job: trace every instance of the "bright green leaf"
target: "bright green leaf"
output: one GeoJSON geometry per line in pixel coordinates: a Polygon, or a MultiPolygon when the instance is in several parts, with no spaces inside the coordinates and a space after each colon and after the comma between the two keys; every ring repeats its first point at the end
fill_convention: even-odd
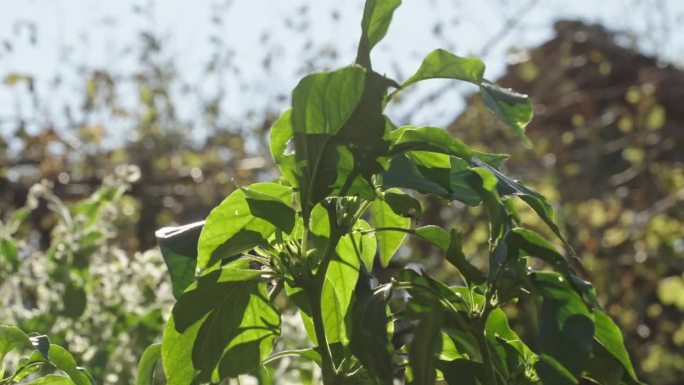
{"type": "Polygon", "coordinates": [[[485,336],[489,345],[491,346],[495,357],[499,360],[499,366],[504,367],[509,374],[521,367],[534,364],[538,358],[513,330],[509,326],[508,319],[504,311],[498,308],[490,313],[486,321],[485,328],[485,336]]]}
{"type": "Polygon", "coordinates": [[[310,211],[314,205],[328,195],[338,178],[338,155],[337,145],[330,142],[354,113],[364,93],[366,74],[362,67],[346,67],[336,71],[311,74],[302,79],[293,91],[292,102],[292,122],[295,144],[295,154],[299,171],[298,177],[302,202],[302,212],[305,222],[309,219],[310,211]]]}
{"type": "Polygon", "coordinates": [[[274,225],[286,234],[290,234],[294,229],[296,213],[291,206],[292,192],[290,188],[277,184],[270,183],[261,185],[259,189],[247,188],[242,188],[250,211],[253,216],[267,221],[274,225]]]}
{"type": "Polygon", "coordinates": [[[294,153],[287,153],[288,142],[293,139],[294,133],[292,126],[291,116],[292,110],[288,108],[273,125],[270,132],[270,152],[276,164],[286,181],[294,186],[296,183],[296,162],[294,153]]]}
{"type": "Polygon", "coordinates": [[[344,125],[355,110],[364,91],[365,72],[363,68],[352,66],[333,71],[316,73],[307,76],[302,79],[293,91],[292,125],[294,134],[319,135],[335,135],[344,125]]]}
{"type": "Polygon", "coordinates": [[[356,224],[354,224],[352,232],[343,236],[338,243],[336,250],[339,255],[356,255],[368,271],[371,271],[377,248],[378,242],[376,239],[376,234],[368,232],[371,228],[369,224],[363,220],[358,220],[356,224]]]}
{"type": "Polygon", "coordinates": [[[2,362],[6,354],[15,349],[28,350],[33,348],[32,344],[28,336],[22,331],[14,326],[0,325],[0,362],[2,362]]]}
{"type": "Polygon", "coordinates": [[[472,57],[460,57],[442,49],[437,49],[428,54],[424,59],[421,65],[414,75],[413,75],[402,84],[402,89],[407,87],[422,80],[440,78],[461,80],[478,85],[482,82],[485,66],[480,59],[472,57]]]}
{"type": "Polygon", "coordinates": [[[531,147],[531,143],[525,135],[525,126],[531,121],[533,114],[532,107],[526,95],[519,94],[509,89],[502,88],[495,84],[485,80],[481,82],[480,89],[481,93],[486,106],[503,120],[525,144],[527,147],[531,147]]]}
{"type": "Polygon", "coordinates": [[[59,375],[50,374],[43,377],[38,378],[26,384],[27,385],[75,385],[75,382],[70,379],[70,378],[65,376],[59,375]]]}
{"type": "Polygon", "coordinates": [[[596,308],[593,312],[595,325],[595,338],[606,350],[609,353],[621,364],[631,380],[635,383],[639,383],[635,372],[625,347],[621,331],[608,315],[596,308]]]}
{"type": "MultiPolygon", "coordinates": [[[[268,213],[256,209],[253,204],[254,196],[248,197],[245,191],[249,190],[259,194],[269,196],[270,202],[281,206],[279,207],[290,206],[292,198],[292,191],[289,187],[273,183],[257,183],[248,187],[236,190],[227,197],[220,205],[213,209],[207,218],[199,238],[197,266],[201,269],[206,269],[213,266],[222,259],[247,251],[257,246],[266,245],[269,237],[274,233],[276,226],[268,220],[259,217],[268,217],[268,213]]],[[[274,222],[278,222],[276,218],[271,218],[274,222]]],[[[283,213],[288,211],[284,208],[283,213]]]]}
{"type": "Polygon", "coordinates": [[[137,385],[154,385],[154,373],[157,362],[161,359],[161,343],[156,343],[147,347],[140,358],[137,373],[137,385]]]}
{"type": "Polygon", "coordinates": [[[164,331],[162,346],[162,362],[169,384],[188,384],[196,380],[200,382],[215,381],[253,371],[271,351],[273,342],[280,332],[280,316],[269,300],[265,283],[259,283],[260,271],[247,269],[239,264],[230,264],[198,278],[197,282],[186,290],[173,308],[172,315],[164,331]],[[211,377],[218,374],[218,379],[211,377]]]}
{"type": "Polygon", "coordinates": [[[356,62],[366,68],[370,68],[370,52],[375,45],[383,39],[389,27],[395,9],[401,4],[401,0],[367,0],[365,4],[361,27],[362,25],[362,32],[359,44],[356,62]]]}
{"type": "Polygon", "coordinates": [[[451,244],[451,237],[448,232],[441,228],[437,226],[431,225],[413,229],[413,233],[419,237],[431,243],[445,253],[448,250],[451,244]]]}
{"type": "Polygon", "coordinates": [[[390,154],[395,155],[406,152],[413,151],[422,151],[435,152],[458,157],[469,162],[471,158],[472,152],[469,147],[443,129],[435,127],[426,127],[404,126],[392,132],[393,143],[390,154]]]}
{"type": "Polygon", "coordinates": [[[330,262],[326,273],[322,291],[321,306],[323,321],[329,343],[339,342],[346,346],[349,342],[345,321],[359,275],[361,261],[355,253],[344,252],[347,248],[343,245],[339,245],[330,262]]]}
{"type": "Polygon", "coordinates": [[[77,385],[92,385],[89,377],[85,370],[77,366],[74,357],[65,349],[52,343],[49,348],[49,361],[66,374],[67,374],[72,381],[77,385]]]}
{"type": "MultiPolygon", "coordinates": [[[[393,228],[410,229],[411,219],[397,214],[388,203],[386,199],[388,192],[397,196],[404,193],[397,189],[392,189],[384,194],[384,200],[377,199],[372,202],[370,206],[371,217],[375,228],[393,228]]],[[[402,244],[406,234],[401,232],[393,231],[378,231],[377,236],[379,247],[379,255],[382,266],[386,267],[394,254],[402,244]]],[[[373,265],[365,267],[370,271],[373,265]]]]}

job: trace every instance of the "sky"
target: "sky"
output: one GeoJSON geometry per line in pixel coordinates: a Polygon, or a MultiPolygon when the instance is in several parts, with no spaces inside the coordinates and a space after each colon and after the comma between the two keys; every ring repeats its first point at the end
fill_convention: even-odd
{"type": "MultiPolygon", "coordinates": [[[[223,105],[231,119],[245,119],[247,112],[287,106],[289,92],[304,72],[349,64],[354,57],[363,5],[363,0],[323,0],[309,1],[287,0],[164,0],[0,0],[0,79],[11,73],[27,74],[35,78],[36,87],[50,95],[50,82],[58,73],[66,84],[80,76],[69,69],[80,65],[87,69],[103,68],[121,72],[134,71],[137,61],[131,50],[138,42],[138,32],[147,27],[164,37],[165,48],[176,70],[187,83],[207,93],[216,92],[218,84],[205,81],[206,61],[215,50],[209,40],[210,36],[219,36],[231,52],[230,61],[235,70],[219,85],[226,90],[223,105]],[[301,58],[308,43],[314,59],[313,68],[302,65],[301,58]],[[270,70],[265,74],[262,64],[265,54],[274,56],[270,70]],[[306,34],[298,33],[287,25],[309,25],[306,34]],[[146,15],[132,10],[149,7],[151,12],[146,15]],[[216,14],[223,20],[220,24],[209,22],[216,14]],[[325,56],[331,49],[340,53],[334,57],[325,56]],[[300,14],[301,6],[307,6],[306,14],[300,14]],[[337,22],[332,22],[332,13],[337,15],[337,22]],[[270,31],[268,39],[263,39],[265,31],[270,31]]],[[[502,74],[512,49],[524,50],[551,38],[553,20],[575,18],[604,24],[609,28],[637,36],[640,49],[674,63],[684,62],[684,1],[678,0],[461,0],[404,0],[385,39],[374,51],[374,68],[399,80],[406,78],[419,66],[423,56],[436,48],[446,48],[461,56],[481,56],[487,64],[486,77],[494,79],[502,74]],[[433,33],[436,22],[441,25],[440,35],[433,33]]],[[[411,92],[402,104],[389,110],[390,116],[412,124],[448,124],[463,107],[463,96],[472,90],[467,87],[455,87],[420,113],[407,114],[420,98],[442,84],[436,80],[411,92]]],[[[0,85],[0,133],[17,114],[60,121],[58,105],[65,102],[77,103],[82,87],[64,87],[37,111],[32,111],[25,91],[0,85]]],[[[186,103],[179,113],[189,119],[197,112],[196,105],[186,103]]],[[[633,44],[628,37],[624,44],[633,44]]]]}

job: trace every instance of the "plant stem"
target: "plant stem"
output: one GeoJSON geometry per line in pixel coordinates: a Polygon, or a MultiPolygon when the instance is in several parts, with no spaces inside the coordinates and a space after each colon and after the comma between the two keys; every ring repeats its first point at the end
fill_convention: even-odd
{"type": "Polygon", "coordinates": [[[486,383],[493,385],[498,385],[498,381],[496,379],[495,371],[493,365],[490,354],[488,344],[487,344],[484,332],[484,328],[483,328],[477,332],[477,340],[482,354],[483,364],[484,378],[486,383]]]}
{"type": "Polygon", "coordinates": [[[492,296],[495,289],[490,286],[486,292],[484,305],[476,324],[475,322],[476,328],[475,333],[482,356],[484,376],[487,384],[498,385],[496,374],[486,337],[486,322],[489,315],[493,309],[492,304],[492,296]]]}
{"type": "Polygon", "coordinates": [[[337,375],[329,345],[328,343],[322,316],[321,295],[321,291],[314,288],[309,289],[305,289],[307,293],[310,302],[312,315],[319,353],[321,356],[323,383],[327,385],[335,384],[337,375]]]}
{"type": "MultiPolygon", "coordinates": [[[[314,329],[318,345],[319,354],[321,355],[321,366],[324,385],[333,385],[337,383],[337,373],[325,330],[322,312],[322,292],[326,273],[332,257],[332,253],[340,237],[334,229],[333,222],[333,213],[330,213],[331,229],[330,238],[322,255],[320,264],[315,274],[310,266],[306,274],[305,284],[303,288],[307,295],[311,308],[311,315],[314,325],[314,329]]],[[[302,239],[302,258],[306,259],[307,245],[307,241],[309,230],[309,224],[305,223],[302,239]]]]}

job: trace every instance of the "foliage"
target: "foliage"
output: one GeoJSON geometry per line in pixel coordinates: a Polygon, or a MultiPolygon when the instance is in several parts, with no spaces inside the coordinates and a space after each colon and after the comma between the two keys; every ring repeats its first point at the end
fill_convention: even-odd
{"type": "Polygon", "coordinates": [[[159,233],[177,298],[158,352],[169,384],[214,383],[246,373],[255,375],[263,384],[273,381],[262,362],[272,362],[286,354],[299,355],[320,365],[324,384],[368,383],[392,384],[394,378],[404,378],[408,384],[430,384],[441,378],[448,383],[515,384],[577,384],[583,380],[601,384],[639,384],[625,349],[619,328],[603,311],[590,284],[575,272],[582,267],[555,222],[553,211],[546,198],[498,170],[504,155],[479,153],[437,127],[396,127],[382,112],[396,92],[420,80],[443,77],[477,84],[488,107],[522,139],[532,110],[525,96],[499,87],[483,78],[484,65],[476,58],[461,58],[440,49],[427,56],[417,73],[402,85],[372,70],[370,49],[383,38],[399,1],[368,0],[365,6],[358,54],[354,66],[305,76],[293,90],[292,106],[271,129],[271,149],[283,177],[268,183],[259,183],[237,189],[210,213],[197,237],[198,225],[159,233]],[[459,231],[432,226],[413,227],[411,219],[421,212],[416,192],[483,208],[489,220],[488,269],[473,265],[463,250],[459,231]],[[407,234],[437,248],[462,276],[457,285],[449,286],[421,272],[405,268],[387,283],[377,284],[372,275],[388,265],[407,234]],[[302,350],[270,354],[281,332],[280,300],[297,307],[311,344],[302,350]],[[532,348],[510,327],[504,305],[518,303],[539,304],[538,344],[532,348]],[[533,211],[567,249],[566,256],[540,234],[523,227],[517,212],[521,201],[533,211]],[[405,339],[396,329],[407,324],[413,338],[405,339]],[[533,269],[532,258],[545,263],[545,269],[533,269]],[[288,142],[294,142],[294,154],[287,152],[288,142]]]}
{"type": "Polygon", "coordinates": [[[95,382],[85,369],[77,366],[74,358],[68,351],[57,345],[51,344],[47,336],[43,335],[37,335],[30,337],[16,327],[4,325],[0,325],[0,361],[4,361],[6,355],[15,350],[27,352],[28,356],[22,356],[18,361],[16,369],[12,372],[5,373],[6,367],[0,365],[0,384],[6,385],[18,383],[34,373],[48,370],[49,374],[38,376],[26,384],[90,385],[95,382]]]}
{"type": "MultiPolygon", "coordinates": [[[[646,383],[679,384],[684,374],[684,363],[681,352],[684,347],[684,309],[674,298],[683,298],[679,283],[683,273],[684,195],[684,139],[681,128],[684,116],[673,93],[684,85],[682,70],[619,44],[620,34],[609,32],[601,26],[562,20],[556,24],[556,36],[525,54],[525,59],[510,66],[500,83],[534,95],[535,110],[541,112],[526,129],[535,146],[532,152],[511,143],[512,137],[490,117],[479,97],[470,98],[466,110],[449,129],[466,141],[489,151],[505,150],[513,154],[505,166],[555,201],[561,227],[587,266],[605,310],[620,326],[639,377],[646,383]],[[490,130],[480,130],[476,127],[494,127],[490,130]]],[[[466,234],[481,234],[486,231],[471,211],[434,205],[426,209],[432,223],[448,226],[453,223],[466,234]]],[[[548,234],[529,211],[521,211],[521,220],[536,230],[548,234]]],[[[519,327],[535,324],[535,319],[521,310],[512,322],[519,327]]],[[[480,249],[472,237],[464,237],[464,249],[476,255],[480,249]]]]}
{"type": "MultiPolygon", "coordinates": [[[[34,185],[28,194],[27,205],[4,218],[0,225],[0,237],[3,247],[0,257],[0,323],[15,325],[10,333],[25,343],[22,330],[49,333],[52,344],[49,352],[42,351],[42,359],[32,352],[28,361],[15,368],[23,376],[32,372],[20,369],[26,365],[34,369],[43,364],[67,371],[51,356],[69,350],[75,358],[69,358],[89,368],[94,380],[101,384],[133,383],[138,356],[160,333],[164,317],[169,308],[171,296],[170,288],[164,277],[159,254],[153,251],[129,255],[114,242],[120,224],[124,192],[140,175],[135,167],[121,166],[116,174],[106,178],[101,187],[89,198],[67,205],[54,194],[49,183],[34,185]],[[52,240],[45,251],[38,243],[35,229],[28,225],[31,218],[39,210],[47,210],[52,214],[44,216],[52,221],[52,240]]],[[[5,381],[10,384],[19,379],[7,371],[5,381]]],[[[10,346],[11,340],[0,339],[0,346],[10,346]]],[[[30,351],[30,345],[18,345],[22,352],[30,351]]],[[[71,377],[78,384],[84,383],[71,377]]]]}

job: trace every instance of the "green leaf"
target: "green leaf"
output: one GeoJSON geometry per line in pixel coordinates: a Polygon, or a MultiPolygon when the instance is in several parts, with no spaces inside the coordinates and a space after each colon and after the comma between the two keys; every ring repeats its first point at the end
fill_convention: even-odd
{"type": "Polygon", "coordinates": [[[404,82],[401,87],[403,89],[422,80],[440,78],[460,80],[479,85],[482,81],[485,68],[484,64],[480,59],[472,57],[460,57],[442,49],[437,49],[428,54],[423,61],[417,72],[404,82]]]}
{"type": "Polygon", "coordinates": [[[442,313],[441,308],[435,304],[430,311],[425,313],[418,324],[413,338],[409,347],[409,366],[411,367],[413,378],[412,384],[420,385],[425,384],[434,384],[436,379],[435,359],[441,350],[442,337],[441,339],[442,313]]]}
{"type": "Polygon", "coordinates": [[[451,237],[449,233],[443,229],[437,226],[430,225],[417,228],[412,231],[415,235],[431,243],[438,248],[444,252],[448,251],[451,244],[451,237]]]}
{"type": "Polygon", "coordinates": [[[362,67],[350,66],[330,72],[322,72],[309,75],[303,78],[293,90],[292,126],[295,134],[315,135],[319,134],[334,135],[341,129],[355,110],[364,91],[365,75],[366,71],[362,67]]]}
{"type": "MultiPolygon", "coordinates": [[[[401,232],[413,235],[427,241],[441,250],[445,252],[449,249],[451,241],[449,233],[437,226],[429,225],[414,229],[407,229],[395,227],[388,231],[401,232]]],[[[382,229],[378,234],[384,232],[382,229]]]]}
{"type": "MultiPolygon", "coordinates": [[[[459,310],[465,309],[464,305],[465,301],[460,293],[452,291],[448,286],[424,274],[420,274],[410,269],[403,269],[400,273],[397,279],[404,285],[409,284],[406,290],[412,297],[410,303],[418,304],[423,309],[417,309],[419,314],[429,309],[433,303],[440,301],[450,303],[449,310],[455,308],[459,310]]],[[[445,315],[448,317],[452,312],[445,315]]]]}
{"type": "Polygon", "coordinates": [[[531,147],[531,143],[525,135],[525,127],[531,120],[533,116],[532,107],[526,95],[520,94],[508,89],[502,88],[495,84],[485,80],[480,85],[480,91],[486,106],[503,120],[525,144],[527,147],[531,147]]]}
{"type": "Polygon", "coordinates": [[[393,349],[387,331],[387,305],[382,295],[373,295],[368,287],[361,288],[357,286],[357,297],[351,308],[351,323],[350,348],[352,352],[359,360],[376,384],[389,385],[393,384],[393,369],[391,356],[393,349]]]}
{"type": "Polygon", "coordinates": [[[280,334],[280,316],[269,300],[265,283],[259,283],[260,271],[244,269],[240,264],[230,264],[198,278],[197,282],[186,290],[173,308],[172,315],[164,331],[162,345],[162,362],[169,384],[188,384],[194,382],[218,382],[222,379],[252,372],[271,351],[274,339],[280,334]]]}
{"type": "Polygon", "coordinates": [[[597,342],[594,346],[594,350],[592,356],[586,366],[583,377],[590,379],[596,383],[603,385],[615,385],[636,384],[640,384],[639,382],[635,382],[628,378],[624,381],[620,381],[625,377],[625,371],[622,365],[609,353],[600,345],[597,342]]]}
{"type": "Polygon", "coordinates": [[[6,354],[16,349],[25,350],[33,349],[32,343],[27,335],[22,331],[14,326],[4,325],[0,325],[0,362],[3,361],[6,354]]]}
{"type": "Polygon", "coordinates": [[[314,324],[313,323],[311,305],[308,297],[305,291],[300,287],[290,285],[286,280],[285,285],[285,291],[287,295],[294,303],[299,310],[299,314],[309,339],[314,345],[318,345],[314,324]]]}
{"type": "Polygon", "coordinates": [[[154,385],[154,373],[157,362],[161,359],[161,343],[156,343],[147,347],[140,358],[137,373],[137,385],[154,385]]]}
{"type": "Polygon", "coordinates": [[[268,364],[282,358],[289,357],[300,357],[307,360],[312,361],[321,366],[321,358],[316,348],[305,348],[307,349],[291,350],[286,350],[275,353],[271,355],[262,361],[262,365],[268,364]]]}
{"type": "Polygon", "coordinates": [[[222,259],[247,251],[257,246],[264,246],[268,244],[268,239],[277,229],[273,222],[283,225],[280,221],[288,221],[289,219],[280,219],[263,212],[264,206],[276,206],[280,208],[276,213],[290,213],[284,206],[290,206],[292,199],[292,191],[290,187],[274,183],[257,183],[248,187],[239,189],[230,194],[220,205],[213,209],[207,218],[201,231],[199,239],[197,264],[200,269],[206,269],[213,266],[222,259]],[[265,205],[254,205],[258,200],[265,205]],[[268,216],[269,220],[263,219],[268,216]],[[269,199],[268,203],[263,201],[269,199]]]}
{"type": "Polygon", "coordinates": [[[525,366],[532,365],[538,358],[513,330],[509,326],[508,319],[504,311],[498,308],[490,313],[485,324],[485,336],[488,343],[491,346],[496,358],[499,360],[498,365],[505,368],[506,372],[510,374],[517,371],[524,371],[525,366]]]}
{"type": "Polygon", "coordinates": [[[450,243],[445,255],[447,260],[460,271],[468,283],[479,285],[486,281],[486,276],[478,269],[468,261],[463,253],[460,235],[455,229],[452,229],[450,236],[450,243]]]}
{"type": "Polygon", "coordinates": [[[498,180],[486,169],[477,167],[471,169],[472,173],[468,177],[468,181],[471,186],[480,196],[487,211],[490,223],[490,245],[494,246],[505,235],[507,224],[507,213],[504,205],[497,191],[498,180]]]}
{"type": "Polygon", "coordinates": [[[362,32],[358,48],[356,62],[366,68],[370,68],[370,52],[375,45],[383,39],[389,27],[395,9],[401,4],[401,0],[367,0],[365,4],[361,27],[362,25],[362,32]]]}
{"type": "Polygon", "coordinates": [[[66,374],[67,374],[72,381],[77,385],[90,385],[92,384],[88,374],[85,370],[77,366],[74,357],[65,349],[52,343],[49,348],[49,361],[66,374]]]}
{"type": "Polygon", "coordinates": [[[418,218],[422,213],[422,208],[420,202],[411,196],[402,192],[397,189],[390,189],[383,192],[383,200],[391,209],[395,214],[409,218],[418,218]]]}
{"type": "Polygon", "coordinates": [[[339,255],[356,255],[358,258],[364,265],[369,272],[372,269],[374,260],[377,250],[378,241],[376,239],[376,234],[372,233],[362,233],[371,229],[370,225],[365,220],[359,220],[354,224],[352,232],[343,236],[338,243],[336,250],[339,255]]]}
{"type": "Polygon", "coordinates": [[[199,237],[205,222],[201,221],[178,227],[166,227],[159,230],[155,233],[161,252],[169,272],[174,297],[178,299],[184,290],[194,281],[197,262],[198,246],[199,237]]]}
{"type": "Polygon", "coordinates": [[[593,313],[595,326],[595,338],[600,345],[604,347],[606,351],[620,363],[632,382],[638,384],[639,382],[625,347],[621,331],[617,325],[612,320],[609,316],[600,310],[594,309],[593,313]]]}
{"type": "Polygon", "coordinates": [[[477,158],[480,161],[498,170],[506,160],[510,158],[510,154],[488,153],[473,150],[473,157],[477,158]]]}
{"type": "MultiPolygon", "coordinates": [[[[393,126],[389,120],[383,113],[383,101],[389,87],[399,87],[394,81],[373,71],[367,71],[363,95],[354,112],[335,139],[353,154],[353,162],[350,173],[358,173],[366,179],[366,184],[371,184],[372,177],[385,169],[391,142],[390,138],[393,126]]],[[[345,180],[352,175],[344,175],[345,180]]]]}
{"type": "Polygon", "coordinates": [[[66,376],[50,374],[43,377],[38,378],[26,384],[27,385],[73,385],[76,383],[66,376]]]}
{"type": "Polygon", "coordinates": [[[10,238],[2,237],[0,235],[0,263],[10,266],[10,271],[14,272],[19,267],[18,250],[14,241],[10,238]]]}
{"type": "MultiPolygon", "coordinates": [[[[388,193],[392,194],[393,198],[389,198],[395,201],[400,201],[399,196],[404,195],[399,189],[392,189],[384,194],[383,199],[377,199],[372,202],[370,206],[370,212],[373,224],[375,228],[393,228],[410,229],[411,219],[398,214],[393,209],[387,202],[388,193]]],[[[404,241],[406,233],[394,231],[381,231],[376,234],[379,245],[379,253],[380,261],[383,267],[387,267],[392,257],[404,241]]],[[[370,271],[373,265],[365,267],[370,271]]]]}
{"type": "Polygon", "coordinates": [[[472,152],[469,147],[462,142],[451,135],[443,129],[435,127],[425,127],[403,126],[392,132],[393,144],[389,155],[395,155],[411,151],[424,151],[440,153],[457,157],[469,162],[471,158],[472,152]]]}
{"type": "Polygon", "coordinates": [[[85,289],[72,281],[69,281],[65,286],[62,308],[60,314],[73,319],[79,318],[85,311],[87,303],[87,295],[85,289]]]}
{"type": "Polygon", "coordinates": [[[540,217],[555,234],[564,240],[555,222],[553,210],[551,206],[543,195],[529,188],[518,181],[513,179],[486,163],[476,158],[473,158],[473,164],[487,171],[496,177],[497,183],[497,190],[500,195],[513,195],[521,197],[540,217]]]}
{"type": "Polygon", "coordinates": [[[553,358],[569,372],[576,377],[580,376],[585,365],[592,352],[592,343],[594,335],[594,317],[581,297],[573,288],[566,278],[560,274],[551,272],[535,272],[532,279],[543,298],[543,302],[540,314],[539,339],[541,352],[553,358]]]}
{"type": "Polygon", "coordinates": [[[527,255],[541,259],[568,277],[567,262],[563,255],[556,250],[556,248],[539,234],[531,230],[522,228],[516,228],[507,233],[506,241],[509,253],[514,257],[527,255]]]}
{"type": "Polygon", "coordinates": [[[258,190],[250,188],[242,188],[250,211],[253,216],[268,221],[286,234],[291,234],[294,228],[296,213],[291,206],[292,196],[292,192],[290,188],[277,184],[263,184],[258,190]]]}
{"type": "Polygon", "coordinates": [[[299,171],[298,177],[301,193],[303,216],[305,221],[309,220],[310,211],[314,205],[328,195],[337,179],[338,153],[336,144],[330,142],[354,113],[364,93],[366,73],[362,67],[347,67],[331,72],[325,72],[309,75],[302,79],[293,91],[292,102],[292,122],[295,144],[295,154],[299,171]]]}
{"type": "Polygon", "coordinates": [[[451,361],[460,358],[466,358],[468,355],[461,352],[454,342],[454,341],[448,334],[443,331],[441,334],[442,340],[441,346],[441,350],[439,356],[439,360],[451,361]]]}
{"type": "Polygon", "coordinates": [[[361,262],[355,253],[348,252],[348,247],[340,240],[326,272],[325,279],[323,286],[321,300],[321,311],[323,319],[323,323],[328,337],[328,343],[334,343],[339,342],[346,346],[349,342],[345,321],[358,279],[361,262]]]}
{"type": "Polygon", "coordinates": [[[383,173],[383,188],[395,187],[412,189],[421,193],[436,195],[449,200],[457,200],[469,205],[474,206],[480,203],[480,198],[467,182],[467,176],[471,174],[468,163],[462,159],[441,154],[425,152],[412,152],[408,155],[401,155],[393,157],[388,170],[383,173]]]}
{"type": "Polygon", "coordinates": [[[436,367],[442,372],[448,385],[486,385],[481,379],[483,378],[483,368],[481,363],[462,358],[449,361],[439,360],[436,367]]]}
{"type": "Polygon", "coordinates": [[[431,180],[422,174],[417,165],[406,155],[400,155],[392,158],[389,169],[383,175],[383,187],[385,189],[394,187],[411,189],[424,194],[431,194],[443,197],[449,195],[449,191],[439,183],[431,180]]]}
{"type": "Polygon", "coordinates": [[[578,385],[578,379],[553,357],[542,353],[539,357],[540,359],[535,364],[535,369],[542,380],[544,384],[563,385],[578,385]]]}
{"type": "Polygon", "coordinates": [[[479,193],[474,190],[469,181],[470,176],[472,173],[467,162],[461,159],[451,157],[450,180],[449,179],[451,193],[446,199],[457,200],[471,206],[479,205],[482,201],[479,193]]]}
{"type": "MultiPolygon", "coordinates": [[[[584,269],[582,263],[576,255],[573,249],[561,232],[558,226],[555,222],[555,217],[553,209],[544,196],[522,184],[522,183],[507,176],[491,166],[473,157],[473,164],[485,169],[495,176],[497,180],[497,191],[502,195],[514,195],[520,197],[542,220],[553,233],[562,241],[566,248],[570,251],[570,255],[580,271],[584,269]]],[[[587,292],[586,294],[596,303],[593,293],[587,292]]]]}
{"type": "Polygon", "coordinates": [[[293,111],[288,108],[273,125],[270,132],[270,151],[273,158],[284,178],[287,182],[294,186],[296,185],[296,161],[294,153],[287,153],[287,146],[289,141],[293,138],[294,134],[291,116],[293,111]]]}

